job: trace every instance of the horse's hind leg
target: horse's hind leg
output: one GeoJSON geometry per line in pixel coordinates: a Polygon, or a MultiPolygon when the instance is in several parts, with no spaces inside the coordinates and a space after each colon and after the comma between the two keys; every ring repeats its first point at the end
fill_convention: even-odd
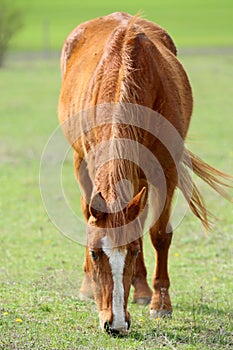
{"type": "Polygon", "coordinates": [[[171,203],[175,187],[175,183],[170,183],[167,179],[167,190],[165,204],[159,217],[156,223],[151,227],[150,232],[151,240],[156,252],[156,266],[153,278],[153,285],[154,291],[151,302],[150,309],[150,313],[151,317],[155,318],[164,316],[168,316],[172,314],[172,309],[171,302],[169,294],[169,289],[170,283],[168,271],[168,253],[172,238],[172,228],[169,222],[171,203]]]}
{"type": "MultiPolygon", "coordinates": [[[[77,152],[75,152],[74,155],[74,168],[77,181],[78,181],[83,193],[81,200],[81,205],[84,216],[87,222],[90,216],[89,211],[89,207],[90,199],[92,191],[92,183],[88,173],[88,169],[87,169],[85,161],[81,159],[77,152]]],[[[93,298],[93,294],[91,286],[91,281],[87,273],[86,272],[86,259],[85,257],[84,266],[84,276],[81,287],[79,292],[79,296],[81,300],[87,299],[88,298],[93,298]]]]}

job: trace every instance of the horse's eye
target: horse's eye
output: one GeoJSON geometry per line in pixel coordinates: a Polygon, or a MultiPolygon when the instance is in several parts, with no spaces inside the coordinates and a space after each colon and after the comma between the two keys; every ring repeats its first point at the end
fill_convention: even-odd
{"type": "Polygon", "coordinates": [[[96,261],[98,259],[98,255],[95,251],[91,250],[90,253],[91,256],[94,261],[96,261]]]}

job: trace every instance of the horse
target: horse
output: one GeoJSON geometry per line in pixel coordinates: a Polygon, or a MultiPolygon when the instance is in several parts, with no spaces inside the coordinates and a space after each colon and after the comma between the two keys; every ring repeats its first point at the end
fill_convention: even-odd
{"type": "Polygon", "coordinates": [[[190,169],[227,199],[231,199],[223,187],[226,183],[227,175],[212,167],[184,147],[184,143],[191,119],[193,104],[192,91],[186,72],[177,57],[176,46],[168,33],[158,25],[137,16],[117,12],[81,24],[72,31],[65,41],[61,56],[62,83],[58,108],[59,121],[66,137],[74,149],[74,169],[77,180],[82,191],[81,206],[87,225],[87,240],[84,267],[84,277],[80,291],[80,298],[94,298],[97,304],[101,328],[110,334],[127,334],[131,324],[130,315],[127,309],[128,300],[131,284],[134,288],[133,300],[140,305],[150,304],[150,314],[152,318],[171,316],[172,306],[169,292],[168,253],[173,233],[170,217],[172,201],[176,187],[181,190],[191,209],[208,230],[210,223],[210,216],[202,197],[190,174],[190,169]],[[149,228],[149,232],[152,244],[155,249],[156,265],[153,277],[153,292],[147,282],[147,273],[144,261],[143,234],[149,207],[154,217],[149,228]]]}

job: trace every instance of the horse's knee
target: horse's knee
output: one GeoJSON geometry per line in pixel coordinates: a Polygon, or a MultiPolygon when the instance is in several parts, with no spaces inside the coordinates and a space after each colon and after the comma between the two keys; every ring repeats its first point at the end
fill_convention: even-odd
{"type": "Polygon", "coordinates": [[[172,239],[172,231],[168,233],[159,231],[156,232],[150,231],[150,235],[152,243],[155,249],[158,250],[168,249],[170,246],[172,239]]]}

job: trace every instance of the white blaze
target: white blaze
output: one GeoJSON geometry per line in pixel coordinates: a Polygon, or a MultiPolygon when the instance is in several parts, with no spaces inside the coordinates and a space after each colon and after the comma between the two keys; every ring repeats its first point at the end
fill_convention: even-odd
{"type": "Polygon", "coordinates": [[[123,274],[124,268],[126,255],[128,250],[121,250],[116,247],[113,251],[110,241],[107,236],[102,239],[103,245],[102,249],[104,253],[108,256],[111,269],[112,273],[113,283],[112,308],[113,316],[113,322],[110,328],[117,329],[122,329],[126,330],[128,327],[125,321],[124,306],[124,295],[123,274]]]}

